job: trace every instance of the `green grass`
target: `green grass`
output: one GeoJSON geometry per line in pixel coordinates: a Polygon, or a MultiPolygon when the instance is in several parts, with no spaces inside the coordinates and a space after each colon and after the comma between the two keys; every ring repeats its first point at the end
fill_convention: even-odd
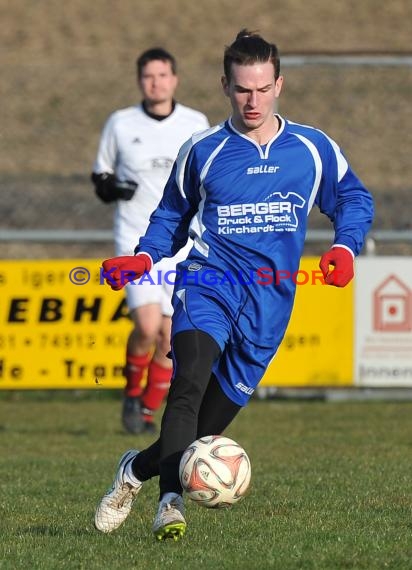
{"type": "Polygon", "coordinates": [[[226,433],[241,443],[249,453],[253,468],[251,491],[244,501],[230,510],[210,511],[189,503],[187,507],[188,532],[181,542],[156,543],[151,534],[151,525],[157,501],[157,482],[147,482],[126,524],[112,535],[101,535],[92,528],[95,504],[110,484],[119,455],[129,447],[142,447],[151,442],[149,437],[132,437],[121,432],[119,420],[120,402],[117,396],[100,393],[77,397],[67,394],[0,396],[0,569],[164,569],[204,568],[235,569],[352,569],[411,568],[412,552],[412,403],[343,403],[254,401],[240,415],[226,433]]]}

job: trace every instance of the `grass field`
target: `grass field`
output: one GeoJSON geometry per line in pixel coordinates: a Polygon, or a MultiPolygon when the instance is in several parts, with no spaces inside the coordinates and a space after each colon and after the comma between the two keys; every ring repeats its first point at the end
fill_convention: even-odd
{"type": "Polygon", "coordinates": [[[192,504],[187,505],[188,532],[181,542],[157,543],[151,535],[151,525],[157,500],[157,481],[147,482],[126,524],[112,535],[99,535],[92,526],[95,504],[110,484],[119,455],[128,448],[145,446],[151,439],[126,435],[119,428],[119,396],[106,394],[18,394],[0,394],[0,482],[1,488],[0,569],[158,569],[162,568],[277,569],[371,569],[412,567],[412,403],[345,403],[253,401],[226,432],[247,449],[253,465],[251,492],[242,503],[227,511],[209,511],[192,504]]]}

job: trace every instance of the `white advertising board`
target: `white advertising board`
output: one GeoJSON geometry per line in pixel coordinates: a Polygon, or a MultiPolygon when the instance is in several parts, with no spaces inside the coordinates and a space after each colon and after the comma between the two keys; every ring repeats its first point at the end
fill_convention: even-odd
{"type": "Polygon", "coordinates": [[[355,385],[365,387],[412,387],[412,259],[408,257],[388,257],[366,258],[357,258],[356,272],[355,305],[355,385]]]}

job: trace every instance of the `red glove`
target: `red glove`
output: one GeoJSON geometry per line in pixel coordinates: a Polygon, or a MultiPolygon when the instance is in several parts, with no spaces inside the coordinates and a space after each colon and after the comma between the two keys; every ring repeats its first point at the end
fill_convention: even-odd
{"type": "Polygon", "coordinates": [[[322,255],[319,265],[325,279],[326,284],[338,287],[345,287],[352,279],[354,275],[354,258],[350,251],[342,247],[337,246],[331,248],[329,251],[322,255]],[[329,269],[332,265],[334,269],[329,269]]]}
{"type": "Polygon", "coordinates": [[[103,269],[102,275],[108,285],[114,290],[121,290],[127,283],[135,280],[142,276],[145,272],[149,272],[152,267],[152,259],[146,254],[142,253],[135,256],[119,256],[103,261],[102,265],[103,269]]]}

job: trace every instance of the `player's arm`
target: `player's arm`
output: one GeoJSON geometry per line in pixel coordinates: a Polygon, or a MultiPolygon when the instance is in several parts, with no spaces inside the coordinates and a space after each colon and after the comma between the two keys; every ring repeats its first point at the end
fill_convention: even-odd
{"type": "Polygon", "coordinates": [[[331,249],[322,256],[320,266],[325,278],[326,283],[340,287],[347,285],[354,276],[354,259],[360,252],[373,220],[374,208],[372,196],[352,170],[336,144],[330,144],[328,160],[324,163],[324,170],[321,185],[316,200],[322,212],[328,216],[333,223],[335,232],[334,243],[331,249]]]}
{"type": "Polygon", "coordinates": [[[137,183],[132,180],[119,180],[115,175],[115,168],[118,152],[118,148],[116,132],[116,113],[114,113],[108,119],[103,129],[96,158],[91,176],[91,180],[94,186],[96,194],[103,202],[108,203],[118,200],[130,200],[133,196],[137,188],[137,183]]]}

